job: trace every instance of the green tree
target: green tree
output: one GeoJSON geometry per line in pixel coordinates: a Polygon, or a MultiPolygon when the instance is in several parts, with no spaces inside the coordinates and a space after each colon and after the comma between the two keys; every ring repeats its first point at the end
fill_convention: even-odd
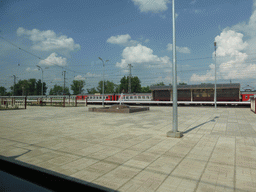
{"type": "Polygon", "coordinates": [[[128,79],[125,75],[120,81],[120,86],[119,84],[120,88],[120,92],[128,92],[128,79]]]}
{"type": "Polygon", "coordinates": [[[153,84],[150,86],[165,86],[164,82],[158,82],[160,83],[153,84]]]}
{"type": "Polygon", "coordinates": [[[28,95],[40,95],[41,94],[41,90],[40,93],[37,93],[36,88],[36,83],[37,85],[36,79],[30,79],[28,80],[29,86],[28,91],[28,95]]]}
{"type": "MultiPolygon", "coordinates": [[[[62,95],[63,93],[63,87],[59,86],[60,85],[55,84],[53,88],[50,89],[49,95],[62,95]]],[[[68,95],[70,94],[69,89],[68,87],[65,87],[65,94],[68,95]]]]}
{"type": "Polygon", "coordinates": [[[97,88],[90,88],[92,89],[87,89],[88,94],[94,94],[99,92],[95,89],[97,88]]]}
{"type": "Polygon", "coordinates": [[[5,87],[1,86],[0,89],[0,94],[1,96],[5,96],[6,95],[6,91],[7,89],[5,87]]]}
{"type": "MultiPolygon", "coordinates": [[[[30,79],[28,80],[19,80],[18,83],[15,84],[14,89],[15,93],[13,94],[19,96],[36,95],[41,95],[41,91],[42,85],[41,80],[36,81],[36,79],[30,79]]],[[[45,94],[47,90],[47,89],[45,81],[43,84],[44,88],[43,93],[44,91],[44,95],[45,94]]],[[[11,86],[11,89],[13,93],[13,86],[11,86]]]]}
{"type": "Polygon", "coordinates": [[[151,93],[150,87],[148,86],[144,87],[141,88],[141,93],[151,93]]]}
{"type": "MultiPolygon", "coordinates": [[[[18,83],[17,82],[14,86],[14,95],[17,96],[23,96],[28,95],[29,91],[29,85],[28,80],[19,80],[18,83]]],[[[11,89],[13,93],[13,86],[11,86],[11,89]]]]}
{"type": "MultiPolygon", "coordinates": [[[[134,93],[140,93],[141,91],[141,83],[140,79],[136,76],[132,77],[131,78],[131,92],[134,93]]],[[[128,92],[129,79],[128,75],[127,78],[125,75],[120,81],[120,88],[119,86],[120,92],[128,92]]]]}
{"type": "MultiPolygon", "coordinates": [[[[117,85],[110,81],[104,81],[104,93],[115,93],[117,89],[116,90],[117,85]]],[[[98,93],[102,93],[103,90],[102,89],[103,81],[100,81],[98,84],[97,91],[98,93]]]]}
{"type": "MultiPolygon", "coordinates": [[[[42,90],[42,84],[40,78],[36,83],[35,92],[36,90],[36,95],[41,95],[42,93],[41,94],[42,90]]],[[[45,95],[47,90],[46,84],[47,83],[43,82],[43,95],[45,95]]]]}
{"type": "Polygon", "coordinates": [[[74,95],[76,95],[80,94],[84,91],[83,88],[85,85],[85,81],[81,80],[73,80],[73,84],[71,86],[71,90],[72,90],[74,95]]]}
{"type": "Polygon", "coordinates": [[[184,82],[180,82],[179,85],[186,85],[188,84],[184,82]]]}
{"type": "Polygon", "coordinates": [[[6,92],[5,96],[12,96],[12,92],[6,92]]]}

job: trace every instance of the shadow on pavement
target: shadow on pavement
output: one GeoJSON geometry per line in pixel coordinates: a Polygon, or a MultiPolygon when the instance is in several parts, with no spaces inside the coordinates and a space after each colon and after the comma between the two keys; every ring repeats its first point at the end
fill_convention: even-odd
{"type": "Polygon", "coordinates": [[[215,119],[220,118],[217,116],[213,118],[213,119],[198,125],[187,130],[182,133],[185,134],[201,126],[210,122],[215,122],[215,119]]]}

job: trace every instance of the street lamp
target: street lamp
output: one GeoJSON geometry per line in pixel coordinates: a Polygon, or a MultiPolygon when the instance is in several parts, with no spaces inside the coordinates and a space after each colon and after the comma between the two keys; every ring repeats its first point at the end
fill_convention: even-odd
{"type": "Polygon", "coordinates": [[[41,67],[38,65],[36,65],[40,71],[41,68],[42,74],[42,79],[41,77],[42,81],[42,87],[41,91],[42,97],[43,95],[43,71],[42,67],[41,67]]]}
{"type": "Polygon", "coordinates": [[[110,60],[106,60],[104,64],[103,58],[102,60],[99,56],[99,58],[103,63],[103,81],[102,90],[103,88],[102,95],[103,95],[102,100],[102,105],[104,108],[104,69],[105,63],[109,61],[110,60]]]}

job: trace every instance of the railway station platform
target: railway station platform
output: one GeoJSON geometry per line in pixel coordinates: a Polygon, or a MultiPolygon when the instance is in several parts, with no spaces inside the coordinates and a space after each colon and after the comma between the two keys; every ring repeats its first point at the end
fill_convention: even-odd
{"type": "Polygon", "coordinates": [[[183,138],[174,138],[166,137],[167,132],[172,129],[172,106],[151,106],[149,111],[125,114],[117,113],[92,113],[87,110],[91,105],[87,107],[73,107],[67,108],[28,106],[26,110],[9,110],[0,111],[0,158],[9,160],[17,164],[28,165],[34,169],[42,171],[81,183],[90,184],[103,190],[130,191],[195,191],[199,192],[222,191],[256,191],[256,115],[248,108],[228,108],[222,107],[215,109],[211,107],[178,107],[178,129],[183,132],[183,138]]]}

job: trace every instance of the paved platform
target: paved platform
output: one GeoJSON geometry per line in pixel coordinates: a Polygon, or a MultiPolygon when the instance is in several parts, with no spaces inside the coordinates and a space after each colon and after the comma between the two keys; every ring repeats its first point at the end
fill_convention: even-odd
{"type": "Polygon", "coordinates": [[[32,106],[24,110],[0,111],[0,155],[14,159],[19,162],[23,162],[72,177],[119,191],[203,191],[207,192],[216,191],[256,191],[256,115],[247,108],[221,108],[215,109],[211,107],[178,107],[179,131],[183,131],[184,135],[182,138],[172,138],[166,137],[166,133],[172,129],[172,107],[150,107],[150,111],[126,114],[100,113],[90,113],[87,107],[71,107],[67,108],[53,107],[40,107],[32,106]]]}

